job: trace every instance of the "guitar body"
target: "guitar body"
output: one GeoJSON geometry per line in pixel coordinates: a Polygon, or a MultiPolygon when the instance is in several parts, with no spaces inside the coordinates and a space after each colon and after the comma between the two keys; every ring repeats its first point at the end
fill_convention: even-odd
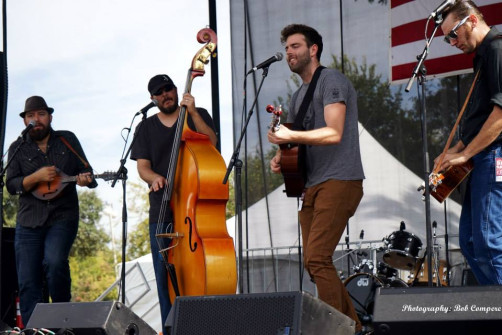
{"type": "Polygon", "coordinates": [[[61,171],[57,175],[52,182],[42,182],[38,184],[36,188],[32,192],[33,196],[41,200],[51,200],[57,197],[60,193],[68,184],[67,180],[68,176],[61,171]]]}
{"type": "Polygon", "coordinates": [[[461,165],[456,166],[452,166],[447,169],[442,173],[438,176],[439,182],[435,183],[431,181],[431,176],[430,179],[430,193],[435,199],[441,203],[450,195],[453,191],[468,175],[472,170],[474,165],[471,159],[465,163],[461,165]]]}
{"type": "MultiPolygon", "coordinates": [[[[299,197],[302,195],[304,188],[304,184],[302,159],[304,159],[301,154],[299,145],[294,143],[280,144],[281,154],[281,172],[283,176],[285,184],[286,194],[289,197],[299,197]]],[[[285,123],[284,125],[289,128],[293,125],[289,123],[285,123]]]]}

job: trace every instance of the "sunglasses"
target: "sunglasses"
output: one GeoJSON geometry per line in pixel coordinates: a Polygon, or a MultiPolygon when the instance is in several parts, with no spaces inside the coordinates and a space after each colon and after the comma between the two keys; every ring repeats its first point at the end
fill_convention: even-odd
{"type": "Polygon", "coordinates": [[[446,35],[445,34],[444,40],[447,44],[451,44],[451,40],[454,39],[456,40],[458,37],[457,32],[456,32],[463,24],[467,22],[467,19],[471,16],[466,16],[466,17],[456,24],[452,30],[446,35]]]}
{"type": "Polygon", "coordinates": [[[174,89],[174,87],[173,85],[168,85],[164,86],[159,89],[155,92],[152,94],[156,96],[163,94],[161,93],[172,91],[170,90],[174,89]]]}

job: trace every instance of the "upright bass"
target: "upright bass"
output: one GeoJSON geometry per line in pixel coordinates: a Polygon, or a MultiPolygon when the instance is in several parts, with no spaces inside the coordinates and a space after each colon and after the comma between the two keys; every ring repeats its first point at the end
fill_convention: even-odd
{"type": "MultiPolygon", "coordinates": [[[[226,230],[226,204],[229,194],[228,185],[221,182],[226,172],[225,163],[221,155],[212,144],[208,136],[195,132],[188,127],[186,106],[181,106],[167,176],[167,181],[162,206],[170,205],[173,212],[174,220],[171,233],[157,232],[157,238],[171,238],[170,246],[162,252],[167,252],[168,283],[171,302],[178,296],[190,296],[232,294],[236,292],[237,276],[235,251],[233,241],[226,230]]],[[[190,93],[194,78],[205,75],[204,65],[207,64],[216,47],[217,39],[215,32],[208,27],[199,31],[197,35],[198,43],[206,43],[195,55],[188,73],[185,89],[185,93],[190,93]]]]}

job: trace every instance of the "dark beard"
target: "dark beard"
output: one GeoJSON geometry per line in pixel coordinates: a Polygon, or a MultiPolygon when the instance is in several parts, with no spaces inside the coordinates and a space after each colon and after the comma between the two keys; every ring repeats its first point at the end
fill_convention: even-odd
{"type": "Polygon", "coordinates": [[[51,125],[47,126],[49,127],[45,127],[41,129],[31,129],[29,133],[30,136],[33,141],[40,141],[47,137],[51,130],[51,125]]]}
{"type": "Polygon", "coordinates": [[[167,115],[173,114],[177,109],[178,108],[177,104],[171,107],[167,108],[161,107],[163,106],[158,106],[159,110],[163,113],[167,115]]]}

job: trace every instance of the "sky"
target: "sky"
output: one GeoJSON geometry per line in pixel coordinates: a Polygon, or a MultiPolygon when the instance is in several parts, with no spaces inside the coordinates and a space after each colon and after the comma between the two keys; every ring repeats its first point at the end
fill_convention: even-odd
{"type": "MultiPolygon", "coordinates": [[[[25,127],[19,113],[23,111],[26,98],[35,95],[43,96],[50,107],[54,108],[52,127],[57,130],[70,130],[77,135],[95,172],[117,171],[121,160],[132,139],[131,131],[126,148],[124,138],[128,133],[127,129],[133,129],[142,117],[134,115],[151,101],[146,84],[156,74],[167,74],[174,80],[180,94],[185,90],[187,74],[193,57],[203,45],[196,41],[197,32],[209,25],[208,0],[105,0],[70,1],[66,0],[5,0],[7,4],[7,22],[8,106],[4,153],[25,127]]],[[[231,93],[229,0],[216,0],[217,12],[218,59],[220,82],[221,147],[223,157],[228,165],[232,151],[232,102],[231,93]]],[[[111,222],[116,230],[121,230],[122,184],[118,182],[113,189],[108,182],[98,180],[97,194],[110,207],[106,212],[110,217],[101,219],[106,223],[111,222]]],[[[191,91],[198,106],[211,110],[210,64],[207,64],[205,76],[194,79],[191,91]]],[[[135,162],[127,159],[128,181],[140,181],[135,162]]],[[[138,219],[129,213],[128,221],[130,233],[138,219]]],[[[159,111],[154,107],[148,113],[148,117],[159,111]]]]}

